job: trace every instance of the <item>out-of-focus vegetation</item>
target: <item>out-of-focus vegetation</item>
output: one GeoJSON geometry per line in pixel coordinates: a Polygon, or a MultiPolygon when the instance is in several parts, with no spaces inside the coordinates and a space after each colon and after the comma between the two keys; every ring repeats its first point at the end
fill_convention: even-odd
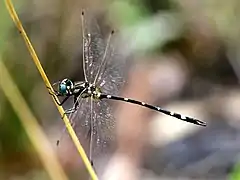
{"type": "MultiPolygon", "coordinates": [[[[239,85],[240,71],[239,54],[240,40],[239,11],[240,3],[236,0],[225,1],[221,0],[202,1],[192,0],[162,0],[86,1],[49,1],[45,0],[33,1],[14,2],[24,26],[38,54],[42,64],[51,82],[67,77],[77,80],[83,80],[82,65],[82,47],[80,14],[82,8],[91,9],[95,14],[104,35],[108,35],[110,27],[120,31],[123,43],[122,50],[127,54],[131,54],[134,67],[140,67],[141,71],[134,75],[134,68],[130,72],[126,87],[126,94],[132,97],[158,104],[175,111],[207,121],[208,128],[199,128],[162,115],[148,113],[142,121],[140,116],[129,120],[125,127],[133,127],[132,132],[126,128],[121,130],[125,136],[119,146],[129,146],[124,152],[133,152],[138,143],[143,143],[147,150],[138,154],[138,160],[143,179],[154,178],[173,178],[224,179],[228,177],[239,179],[239,168],[240,140],[240,121],[239,106],[240,100],[239,85]],[[135,147],[130,147],[130,143],[126,143],[128,137],[135,142],[135,147]],[[147,140],[143,142],[134,141],[136,137],[147,140]],[[135,134],[146,131],[150,134],[143,134],[134,137],[135,134]],[[142,127],[138,123],[146,125],[142,127]],[[139,132],[134,131],[140,128],[139,132]]],[[[55,143],[61,136],[64,126],[58,113],[33,63],[25,45],[8,14],[3,1],[0,1],[0,55],[9,70],[22,94],[45,131],[64,168],[71,179],[84,179],[88,177],[84,167],[70,139],[65,138],[58,148],[55,143]]],[[[15,112],[0,88],[0,179],[48,179],[46,173],[15,112]]],[[[135,113],[130,109],[126,114],[135,113]]],[[[84,140],[80,141],[85,145],[88,141],[84,140]]]]}

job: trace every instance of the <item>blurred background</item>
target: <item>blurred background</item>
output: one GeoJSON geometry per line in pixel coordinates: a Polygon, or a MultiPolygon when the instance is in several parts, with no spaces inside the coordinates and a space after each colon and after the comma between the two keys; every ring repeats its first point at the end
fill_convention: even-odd
{"type": "MultiPolygon", "coordinates": [[[[82,55],[81,8],[90,9],[105,38],[112,28],[116,30],[123,59],[128,59],[131,63],[127,70],[127,76],[120,95],[157,105],[169,110],[191,116],[207,122],[207,127],[196,126],[140,107],[119,103],[114,108],[114,115],[116,119],[116,138],[113,143],[116,147],[116,152],[109,151],[107,159],[97,158],[97,172],[103,175],[103,179],[141,179],[145,180],[166,179],[240,179],[240,115],[239,111],[240,103],[239,83],[240,79],[240,24],[238,20],[240,16],[239,10],[240,4],[239,0],[201,0],[110,0],[106,1],[96,0],[80,1],[54,0],[38,0],[30,1],[26,0],[20,2],[14,1],[19,16],[49,78],[52,83],[67,77],[77,80],[83,80],[82,55]]],[[[0,51],[1,59],[6,65],[26,101],[46,134],[64,169],[70,179],[88,179],[87,173],[81,160],[70,138],[63,138],[59,147],[55,143],[64,133],[64,125],[58,112],[34,64],[22,38],[13,23],[6,9],[5,4],[1,0],[0,5],[0,51]]],[[[50,179],[43,167],[19,120],[12,107],[0,88],[0,179],[22,180],[35,179],[50,179]]],[[[87,144],[86,139],[80,138],[82,144],[87,144]]],[[[5,80],[0,71],[1,81],[5,80]]]]}

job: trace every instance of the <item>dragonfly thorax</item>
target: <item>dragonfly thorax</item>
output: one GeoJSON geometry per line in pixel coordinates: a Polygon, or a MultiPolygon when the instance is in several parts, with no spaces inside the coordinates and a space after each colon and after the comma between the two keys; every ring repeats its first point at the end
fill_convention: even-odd
{"type": "Polygon", "coordinates": [[[73,96],[71,95],[77,96],[81,95],[81,98],[85,98],[92,97],[95,99],[99,99],[101,93],[101,89],[99,87],[92,83],[82,81],[78,81],[74,82],[69,79],[66,78],[61,81],[58,86],[58,93],[63,96],[73,96]]]}
{"type": "Polygon", "coordinates": [[[85,85],[85,89],[82,91],[81,96],[83,98],[93,97],[95,99],[99,99],[101,93],[101,89],[94,84],[93,84],[86,82],[85,85]]]}

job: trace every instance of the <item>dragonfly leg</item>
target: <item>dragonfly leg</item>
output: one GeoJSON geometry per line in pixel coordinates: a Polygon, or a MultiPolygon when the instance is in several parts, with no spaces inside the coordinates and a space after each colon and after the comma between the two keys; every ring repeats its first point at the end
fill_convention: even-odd
{"type": "Polygon", "coordinates": [[[65,115],[73,113],[77,110],[74,106],[73,108],[67,109],[63,115],[62,118],[63,119],[65,115]]]}
{"type": "Polygon", "coordinates": [[[63,96],[56,91],[53,92],[49,87],[46,88],[50,89],[49,94],[53,97],[55,102],[60,106],[61,106],[68,100],[70,96],[65,97],[62,101],[63,102],[59,102],[56,98],[55,96],[63,96]]]}
{"type": "Polygon", "coordinates": [[[52,95],[60,96],[60,95],[57,91],[53,89],[53,90],[49,87],[46,88],[49,89],[49,94],[52,95]]]}

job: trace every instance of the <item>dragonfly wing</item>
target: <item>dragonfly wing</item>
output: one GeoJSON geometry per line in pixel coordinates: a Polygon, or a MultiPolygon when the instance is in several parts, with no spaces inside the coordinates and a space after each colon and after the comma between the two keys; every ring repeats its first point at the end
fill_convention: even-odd
{"type": "Polygon", "coordinates": [[[119,40],[119,37],[115,36],[113,36],[107,52],[105,60],[105,64],[100,71],[100,74],[97,80],[97,84],[102,90],[105,94],[111,94],[118,95],[124,83],[127,78],[128,73],[131,63],[129,60],[130,59],[130,55],[125,53],[121,49],[121,44],[119,40]]]}
{"type": "Polygon", "coordinates": [[[115,134],[114,130],[115,126],[115,121],[113,112],[111,107],[108,101],[104,100],[100,101],[95,101],[94,106],[95,111],[94,111],[96,119],[96,123],[95,121],[96,127],[96,143],[98,151],[103,153],[110,149],[113,142],[114,144],[115,137],[114,133],[115,134]]]}
{"type": "Polygon", "coordinates": [[[108,102],[104,100],[103,101],[97,100],[93,100],[92,105],[92,115],[91,112],[91,98],[87,98],[85,99],[81,99],[80,102],[81,102],[79,107],[77,111],[71,115],[70,120],[72,123],[75,131],[77,135],[80,140],[81,141],[85,140],[86,141],[88,145],[83,148],[89,152],[90,152],[89,146],[90,148],[91,133],[93,133],[92,136],[92,145],[91,145],[93,158],[97,155],[101,153],[106,152],[110,144],[110,143],[114,141],[114,127],[115,123],[113,113],[111,108],[109,102],[108,102]],[[91,131],[91,125],[93,129],[91,131]]]}
{"type": "Polygon", "coordinates": [[[84,58],[86,75],[87,79],[89,82],[93,82],[98,70],[101,63],[104,52],[106,45],[106,43],[102,34],[100,30],[100,28],[95,18],[94,19],[94,14],[89,11],[85,11],[85,13],[83,25],[83,29],[84,49],[83,47],[84,53],[84,58]]]}

